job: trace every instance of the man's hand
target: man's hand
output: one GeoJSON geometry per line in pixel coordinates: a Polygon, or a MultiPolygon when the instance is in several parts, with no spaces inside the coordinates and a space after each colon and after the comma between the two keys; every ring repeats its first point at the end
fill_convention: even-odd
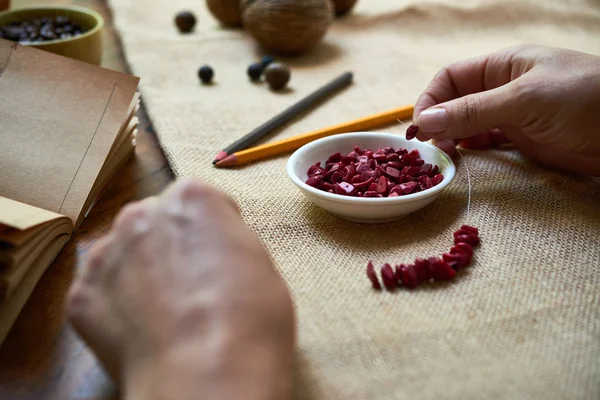
{"type": "Polygon", "coordinates": [[[291,386],[291,365],[295,342],[295,323],[293,307],[289,292],[262,245],[244,223],[235,205],[225,194],[198,182],[186,181],[175,184],[163,194],[125,207],[116,219],[110,233],[90,250],[70,291],[67,307],[73,325],[106,367],[107,371],[121,384],[127,399],[222,399],[226,398],[263,399],[285,399],[289,397],[291,386]]]}

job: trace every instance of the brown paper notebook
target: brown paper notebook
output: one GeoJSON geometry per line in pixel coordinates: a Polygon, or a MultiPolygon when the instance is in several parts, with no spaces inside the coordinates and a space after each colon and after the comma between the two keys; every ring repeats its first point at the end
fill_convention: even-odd
{"type": "Polygon", "coordinates": [[[0,345],[6,336],[35,286],[49,265],[85,217],[110,179],[134,152],[138,120],[135,115],[139,107],[138,78],[77,61],[0,39],[0,345]]]}

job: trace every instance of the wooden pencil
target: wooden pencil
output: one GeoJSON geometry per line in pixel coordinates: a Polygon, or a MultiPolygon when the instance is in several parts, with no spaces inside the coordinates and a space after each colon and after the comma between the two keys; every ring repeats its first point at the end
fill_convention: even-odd
{"type": "Polygon", "coordinates": [[[261,139],[274,130],[280,127],[326,98],[330,95],[351,83],[353,76],[351,72],[346,72],[323,86],[299,101],[282,112],[264,123],[246,135],[224,149],[218,153],[213,161],[213,165],[234,152],[248,148],[251,145],[261,139]]]}
{"type": "Polygon", "coordinates": [[[223,167],[236,166],[282,154],[295,150],[304,145],[310,142],[318,139],[336,134],[374,129],[412,116],[415,106],[409,105],[377,114],[354,120],[297,136],[279,141],[258,146],[248,149],[236,152],[216,163],[216,167],[223,167]]]}

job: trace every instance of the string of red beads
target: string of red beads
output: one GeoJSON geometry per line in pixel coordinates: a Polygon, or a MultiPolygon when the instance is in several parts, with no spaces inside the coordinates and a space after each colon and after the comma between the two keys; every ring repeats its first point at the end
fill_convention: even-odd
{"type": "MultiPolygon", "coordinates": [[[[382,279],[383,285],[387,290],[392,291],[400,286],[404,286],[408,288],[415,288],[424,282],[435,281],[449,281],[455,278],[457,271],[470,265],[474,252],[474,248],[480,244],[479,232],[477,228],[467,225],[462,225],[458,230],[454,232],[454,244],[448,253],[444,253],[441,257],[417,258],[412,264],[400,264],[395,266],[395,270],[388,262],[382,265],[380,274],[382,279]]],[[[369,261],[366,272],[368,277],[371,282],[374,289],[378,290],[382,290],[373,262],[369,261]]]]}

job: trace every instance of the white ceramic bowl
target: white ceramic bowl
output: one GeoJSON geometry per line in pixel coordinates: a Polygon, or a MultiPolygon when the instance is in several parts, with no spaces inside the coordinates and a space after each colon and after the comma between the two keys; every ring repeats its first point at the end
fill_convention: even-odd
{"type": "Polygon", "coordinates": [[[305,197],[316,205],[344,219],[361,223],[380,223],[399,219],[432,203],[454,178],[456,169],[451,159],[443,152],[431,144],[413,140],[409,141],[400,135],[380,132],[357,132],[335,135],[313,141],[296,150],[289,159],[287,165],[287,172],[291,180],[298,186],[305,197]],[[409,151],[417,149],[425,162],[438,165],[444,177],[442,182],[430,189],[407,195],[388,198],[369,198],[337,195],[320,190],[310,186],[304,182],[308,179],[307,172],[310,166],[320,161],[322,166],[330,155],[340,151],[343,155],[352,152],[355,146],[375,150],[385,147],[404,147],[409,151]]]}

